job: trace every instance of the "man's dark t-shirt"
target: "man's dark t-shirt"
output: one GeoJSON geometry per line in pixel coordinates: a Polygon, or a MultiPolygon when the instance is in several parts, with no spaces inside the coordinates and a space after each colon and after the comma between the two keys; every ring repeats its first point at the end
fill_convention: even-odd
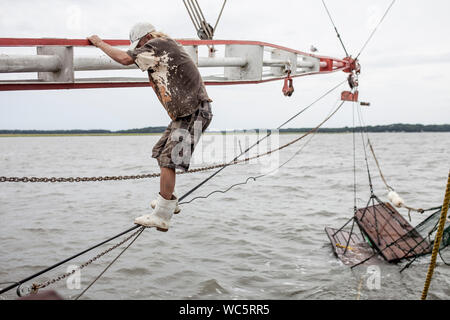
{"type": "Polygon", "coordinates": [[[195,112],[202,101],[212,101],[208,96],[202,79],[197,67],[194,62],[181,45],[174,40],[165,37],[151,39],[143,46],[132,51],[127,52],[142,71],[148,71],[149,79],[160,101],[168,113],[172,120],[181,117],[187,116],[195,112]]]}

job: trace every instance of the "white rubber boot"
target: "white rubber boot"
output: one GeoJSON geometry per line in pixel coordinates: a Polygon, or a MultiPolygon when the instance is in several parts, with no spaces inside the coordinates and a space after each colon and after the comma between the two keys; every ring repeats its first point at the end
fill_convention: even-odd
{"type": "MultiPolygon", "coordinates": [[[[181,208],[178,203],[178,198],[175,193],[174,191],[173,196],[177,200],[175,209],[173,213],[176,214],[178,214],[181,210],[181,208]]],[[[155,199],[151,201],[151,206],[154,210],[155,208],[157,203],[157,199],[155,199]]]]}
{"type": "Polygon", "coordinates": [[[167,200],[163,198],[159,193],[158,195],[154,211],[150,214],[144,215],[139,217],[135,219],[134,223],[146,227],[156,227],[160,231],[166,232],[169,228],[169,223],[174,211],[177,204],[177,199],[173,200],[167,200]]]}

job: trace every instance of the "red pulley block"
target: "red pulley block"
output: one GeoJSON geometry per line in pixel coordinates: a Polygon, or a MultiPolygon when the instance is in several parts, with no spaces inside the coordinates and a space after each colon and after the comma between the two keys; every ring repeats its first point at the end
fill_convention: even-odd
{"type": "Polygon", "coordinates": [[[293,92],[294,92],[293,81],[292,77],[290,75],[290,71],[287,76],[284,80],[284,85],[282,91],[284,95],[289,97],[292,96],[293,92]]]}
{"type": "Polygon", "coordinates": [[[358,91],[356,91],[353,93],[349,91],[343,91],[341,95],[341,100],[344,101],[358,102],[358,91]]]}

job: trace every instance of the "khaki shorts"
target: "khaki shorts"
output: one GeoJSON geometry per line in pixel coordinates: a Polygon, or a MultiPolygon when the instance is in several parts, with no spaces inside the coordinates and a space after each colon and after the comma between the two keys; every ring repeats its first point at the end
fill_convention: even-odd
{"type": "Polygon", "coordinates": [[[212,119],[211,105],[207,100],[199,104],[199,107],[195,113],[185,117],[180,117],[170,123],[159,140],[153,148],[152,153],[152,157],[157,159],[159,166],[174,169],[180,169],[186,172],[189,168],[190,162],[194,149],[202,134],[209,125],[212,119]]]}

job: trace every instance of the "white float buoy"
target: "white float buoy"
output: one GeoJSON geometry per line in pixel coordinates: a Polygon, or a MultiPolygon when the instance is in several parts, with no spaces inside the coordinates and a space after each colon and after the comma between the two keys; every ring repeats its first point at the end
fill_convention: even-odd
{"type": "Polygon", "coordinates": [[[393,203],[395,207],[399,208],[403,206],[404,204],[404,200],[394,191],[390,191],[388,195],[388,197],[389,201],[393,203]]]}

